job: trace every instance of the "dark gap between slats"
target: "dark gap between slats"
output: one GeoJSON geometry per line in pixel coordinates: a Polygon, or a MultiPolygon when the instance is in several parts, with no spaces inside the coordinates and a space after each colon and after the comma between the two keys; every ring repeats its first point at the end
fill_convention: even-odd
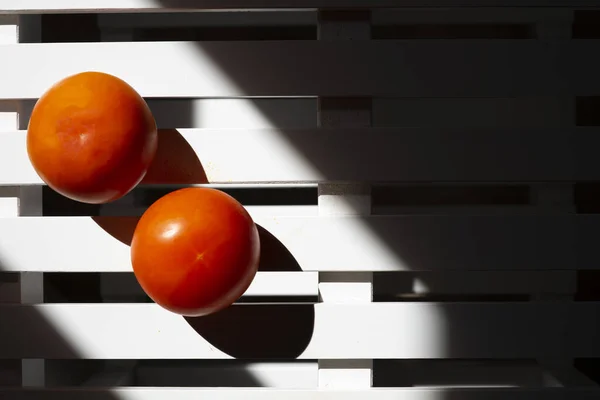
{"type": "Polygon", "coordinates": [[[577,273],[577,291],[574,297],[575,301],[600,301],[600,271],[596,270],[578,270],[577,273]]]}
{"type": "Polygon", "coordinates": [[[21,385],[21,377],[22,365],[20,359],[0,359],[0,387],[17,387],[21,385]]]}
{"type": "MultiPolygon", "coordinates": [[[[132,36],[131,41],[207,41],[260,40],[313,40],[317,38],[317,25],[299,25],[292,26],[282,25],[280,26],[241,26],[189,27],[149,27],[131,28],[132,36]]],[[[92,42],[102,42],[101,32],[98,23],[96,14],[44,14],[42,18],[42,43],[92,42]]],[[[126,31],[130,28],[115,28],[116,31],[126,31]]]]}
{"type": "MultiPolygon", "coordinates": [[[[259,188],[227,188],[225,185],[219,189],[223,191],[235,198],[245,206],[269,205],[273,206],[278,205],[318,205],[318,191],[316,187],[307,187],[269,188],[265,187],[259,188]]],[[[171,190],[151,189],[142,190],[139,199],[148,205],[169,192],[171,190]]]]}
{"type": "Polygon", "coordinates": [[[133,34],[133,41],[152,41],[156,42],[165,41],[249,41],[272,40],[313,40],[317,38],[317,30],[316,26],[309,26],[286,26],[232,27],[178,27],[156,28],[144,28],[134,29],[133,34]]]}
{"type": "Polygon", "coordinates": [[[600,11],[596,10],[574,10],[574,17],[572,29],[572,37],[576,39],[596,39],[600,38],[600,11]]]}
{"type": "Polygon", "coordinates": [[[423,302],[473,302],[477,303],[488,302],[522,302],[531,300],[531,296],[526,294],[443,294],[441,293],[437,294],[429,293],[425,294],[411,293],[401,293],[396,295],[390,294],[373,294],[373,302],[408,302],[412,303],[423,302]]]}
{"type": "Polygon", "coordinates": [[[600,110],[600,96],[581,96],[576,98],[576,120],[575,122],[577,126],[600,126],[600,113],[597,111],[600,110]]]}
{"type": "Polygon", "coordinates": [[[43,14],[41,17],[41,35],[43,43],[85,42],[99,42],[101,39],[101,33],[97,23],[97,14],[43,14]]]}
{"type": "MultiPolygon", "coordinates": [[[[45,291],[44,296],[44,302],[49,303],[148,303],[152,302],[139,285],[133,273],[121,272],[108,272],[104,273],[90,272],[71,272],[67,273],[57,272],[46,272],[44,276],[45,291]],[[105,280],[101,281],[104,275],[105,280]]],[[[245,296],[239,299],[237,303],[315,303],[319,300],[317,296],[292,296],[279,295],[275,296],[245,296]]]]}
{"type": "Polygon", "coordinates": [[[19,282],[19,273],[17,272],[6,272],[2,271],[1,273],[0,271],[0,283],[14,283],[19,282]]]}
{"type": "Polygon", "coordinates": [[[576,209],[576,212],[580,214],[600,214],[600,182],[579,182],[574,185],[574,197],[576,209]]]}
{"type": "Polygon", "coordinates": [[[370,20],[371,16],[370,10],[344,10],[328,9],[326,10],[320,10],[318,14],[318,19],[322,21],[350,22],[360,21],[358,22],[366,21],[370,20]]]}
{"type": "MultiPolygon", "coordinates": [[[[222,360],[149,359],[148,359],[47,359],[44,364],[47,378],[45,386],[49,388],[66,387],[76,387],[80,389],[91,386],[94,378],[108,371],[113,374],[128,371],[131,367],[132,373],[129,379],[119,382],[114,381],[115,387],[129,386],[134,387],[266,387],[263,383],[253,377],[247,370],[248,362],[234,359],[222,360]]],[[[21,387],[21,372],[22,368],[20,359],[0,360],[0,387],[21,387]]],[[[287,361],[289,368],[282,370],[291,375],[297,374],[298,369],[312,364],[315,360],[296,360],[291,358],[287,361]]],[[[265,364],[282,362],[267,359],[263,360],[251,360],[265,364]]]]}
{"type": "MultiPolygon", "coordinates": [[[[405,272],[373,272],[373,302],[380,302],[522,302],[531,300],[531,293],[525,289],[521,293],[508,292],[504,293],[496,289],[487,290],[485,281],[480,281],[478,291],[470,292],[466,289],[457,290],[457,285],[461,286],[461,283],[448,283],[440,287],[438,283],[428,281],[427,277],[405,272]],[[418,281],[428,288],[428,291],[415,290],[415,285],[418,281]]],[[[445,274],[451,282],[452,271],[445,274]]],[[[440,276],[444,276],[444,273],[436,273],[440,276]]]]}
{"type": "MultiPolygon", "coordinates": [[[[246,370],[246,362],[235,360],[168,360],[138,360],[136,371],[136,380],[133,386],[168,387],[264,387],[265,385],[254,378],[246,370]]],[[[309,360],[286,360],[290,367],[295,366],[302,367],[315,361],[309,360]]],[[[290,374],[295,374],[293,369],[283,370],[290,374]]],[[[253,362],[260,362],[269,363],[269,360],[257,360],[253,362]]]]}
{"type": "Polygon", "coordinates": [[[529,205],[531,201],[530,196],[530,187],[526,185],[434,185],[377,185],[372,188],[372,201],[373,207],[384,206],[446,206],[501,205],[529,205]]]}
{"type": "Polygon", "coordinates": [[[600,384],[600,358],[576,358],[574,361],[574,366],[577,370],[585,375],[598,384],[600,384]]]}
{"type": "Polygon", "coordinates": [[[443,359],[439,360],[389,359],[389,360],[373,360],[373,387],[406,387],[441,386],[467,387],[475,385],[498,386],[538,387],[543,385],[543,372],[539,368],[539,376],[523,373],[537,368],[536,360],[526,359],[443,359]]]}
{"type": "Polygon", "coordinates": [[[534,25],[522,24],[427,24],[407,25],[380,25],[372,26],[371,31],[371,39],[388,40],[411,39],[532,39],[536,37],[534,25]]]}
{"type": "MultiPolygon", "coordinates": [[[[234,188],[220,187],[219,189],[229,194],[246,206],[291,206],[296,205],[301,206],[318,205],[318,192],[316,187],[280,188],[234,188]]],[[[98,216],[102,206],[82,203],[68,199],[45,185],[43,191],[43,211],[45,216],[98,216]]],[[[161,197],[174,190],[171,189],[145,188],[141,185],[125,197],[133,197],[135,206],[145,208],[149,206],[161,197]]],[[[128,199],[124,198],[115,202],[115,204],[126,203],[128,199]]]]}

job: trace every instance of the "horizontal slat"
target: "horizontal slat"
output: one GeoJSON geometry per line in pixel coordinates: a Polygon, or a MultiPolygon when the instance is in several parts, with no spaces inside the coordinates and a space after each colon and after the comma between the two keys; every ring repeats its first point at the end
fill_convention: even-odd
{"type": "Polygon", "coordinates": [[[510,6],[517,7],[521,6],[580,7],[595,7],[599,6],[598,0],[463,0],[459,2],[452,0],[164,0],[160,1],[152,0],[87,0],[84,5],[80,0],[61,0],[50,2],[46,0],[4,0],[2,12],[141,12],[164,11],[187,11],[211,9],[215,9],[300,8],[342,8],[349,9],[401,7],[469,7],[510,6]]]}
{"type": "MultiPolygon", "coordinates": [[[[263,253],[262,257],[263,267],[271,270],[344,271],[481,270],[553,270],[569,270],[584,266],[593,269],[600,268],[597,258],[592,251],[595,247],[586,248],[579,243],[579,251],[592,255],[585,260],[575,259],[575,228],[592,229],[600,223],[595,219],[587,221],[585,216],[489,216],[327,217],[269,217],[262,215],[253,215],[256,222],[282,243],[277,244],[270,236],[262,233],[263,253]],[[289,250],[295,261],[284,251],[277,250],[283,245],[289,250]]],[[[129,247],[109,234],[89,217],[29,217],[25,218],[5,218],[0,225],[0,268],[6,271],[81,271],[116,272],[131,271],[129,247]]],[[[592,246],[596,243],[591,240],[585,244],[592,246]]]]}
{"type": "Polygon", "coordinates": [[[0,305],[0,319],[3,323],[0,338],[3,348],[0,358],[172,359],[285,358],[314,359],[369,359],[506,358],[569,357],[600,357],[600,346],[597,338],[600,333],[600,321],[596,317],[600,311],[600,303],[516,303],[382,303],[343,305],[237,305],[206,318],[186,319],[162,309],[154,304],[88,304],[0,305]]]}
{"type": "MultiPolygon", "coordinates": [[[[427,129],[405,128],[341,129],[314,129],[297,130],[262,129],[250,130],[179,130],[202,164],[209,181],[213,183],[256,182],[286,182],[361,181],[379,182],[400,181],[412,182],[471,181],[541,181],[600,180],[600,169],[595,152],[600,136],[598,129],[591,128],[569,129],[427,129]]],[[[41,184],[41,180],[32,167],[26,152],[25,132],[0,132],[0,162],[7,167],[0,168],[0,185],[41,184]]]]}
{"type": "Polygon", "coordinates": [[[366,399],[373,400],[536,400],[596,400],[600,394],[599,389],[565,389],[559,388],[537,389],[446,389],[442,388],[428,389],[405,388],[401,389],[338,390],[290,390],[268,389],[232,389],[150,388],[102,388],[78,390],[74,389],[12,389],[0,388],[0,396],[13,400],[116,400],[181,400],[236,400],[240,399],[249,400],[360,400],[366,399]]]}
{"type": "Polygon", "coordinates": [[[509,97],[523,95],[597,95],[600,90],[600,81],[597,77],[600,61],[594,57],[597,44],[595,40],[561,41],[547,43],[534,40],[507,40],[489,41],[467,40],[421,40],[385,41],[299,41],[179,42],[69,43],[0,45],[0,53],[5,61],[0,64],[0,99],[37,98],[56,81],[68,75],[87,70],[98,70],[116,75],[131,83],[144,97],[228,97],[251,96],[388,96],[421,97],[509,97]],[[45,59],[45,68],[39,70],[36,60],[45,59]]]}

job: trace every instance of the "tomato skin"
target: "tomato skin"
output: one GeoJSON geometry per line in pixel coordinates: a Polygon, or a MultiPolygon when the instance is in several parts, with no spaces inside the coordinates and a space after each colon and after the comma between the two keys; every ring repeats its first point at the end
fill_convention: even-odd
{"type": "Polygon", "coordinates": [[[156,152],[158,139],[156,122],[146,102],[129,84],[114,76],[99,72],[83,72],[62,79],[49,88],[37,101],[32,112],[27,131],[27,149],[30,162],[42,180],[53,189],[64,196],[82,202],[96,204],[106,203],[124,196],[142,180],[156,152]]]}
{"type": "Polygon", "coordinates": [[[229,195],[217,189],[196,187],[176,190],[162,197],[150,206],[142,216],[135,230],[131,246],[131,261],[136,278],[144,291],[155,303],[172,312],[185,316],[196,317],[210,314],[228,307],[240,297],[249,287],[257,272],[260,254],[260,242],[258,230],[251,217],[242,205],[229,195]]]}

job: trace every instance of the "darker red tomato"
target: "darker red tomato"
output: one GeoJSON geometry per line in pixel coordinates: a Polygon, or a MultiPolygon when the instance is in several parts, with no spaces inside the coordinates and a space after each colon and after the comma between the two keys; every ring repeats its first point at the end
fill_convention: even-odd
{"type": "Polygon", "coordinates": [[[135,230],[131,246],[131,259],[135,275],[142,288],[152,300],[169,311],[186,316],[202,316],[224,309],[237,300],[248,288],[257,272],[260,252],[260,242],[257,227],[244,207],[231,196],[219,190],[208,188],[185,188],[167,194],[150,206],[142,216],[135,230]]]}
{"type": "Polygon", "coordinates": [[[27,133],[27,149],[30,161],[38,174],[45,183],[59,193],[74,200],[97,204],[116,200],[130,191],[142,180],[155,154],[157,147],[157,127],[152,114],[146,102],[129,84],[118,78],[108,74],[96,72],[85,72],[70,76],[58,82],[46,91],[35,104],[29,123],[27,133]]]}

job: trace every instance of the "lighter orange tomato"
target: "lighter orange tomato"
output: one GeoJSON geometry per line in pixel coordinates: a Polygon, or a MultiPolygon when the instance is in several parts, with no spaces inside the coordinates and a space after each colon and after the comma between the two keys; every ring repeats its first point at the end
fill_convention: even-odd
{"type": "Polygon", "coordinates": [[[77,201],[95,204],[110,202],[123,196],[136,186],[143,178],[156,152],[157,146],[157,126],[146,101],[128,84],[115,76],[98,72],[83,72],[63,79],[48,89],[35,104],[29,123],[27,133],[27,149],[30,161],[37,173],[45,183],[60,194],[77,201]]]}
{"type": "Polygon", "coordinates": [[[135,230],[131,246],[131,261],[135,275],[142,288],[152,300],[167,310],[186,316],[200,316],[210,314],[230,306],[247,290],[257,272],[260,252],[260,242],[257,227],[243,206],[227,193],[211,188],[185,188],[167,194],[150,206],[142,216],[135,230]]]}

